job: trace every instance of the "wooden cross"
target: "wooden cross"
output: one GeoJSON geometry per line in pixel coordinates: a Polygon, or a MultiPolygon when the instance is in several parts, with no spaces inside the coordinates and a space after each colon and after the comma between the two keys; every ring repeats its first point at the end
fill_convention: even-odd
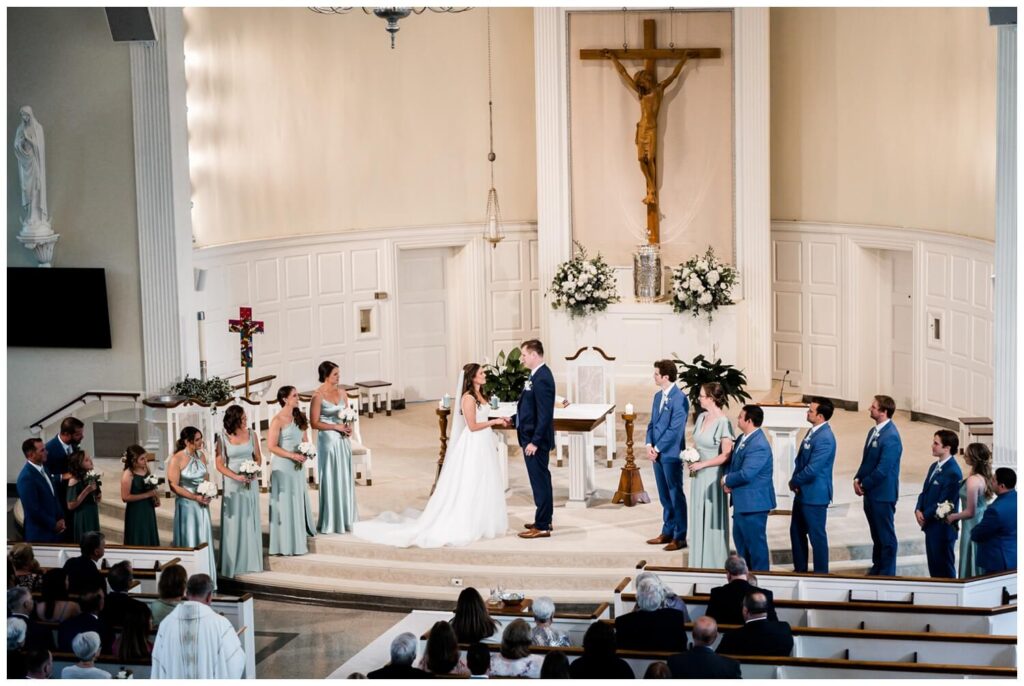
{"type": "Polygon", "coordinates": [[[641,107],[641,116],[636,129],[636,143],[638,151],[638,160],[645,178],[647,192],[643,201],[647,209],[647,238],[650,245],[657,245],[660,241],[660,222],[657,181],[657,141],[658,117],[664,91],[678,76],[688,59],[721,58],[721,48],[680,48],[660,49],[656,47],[656,24],[654,19],[645,19],[643,23],[644,35],[644,49],[582,49],[579,57],[584,60],[611,59],[628,87],[639,96],[641,107]],[[672,74],[662,82],[657,81],[657,60],[679,60],[672,74]],[[644,67],[633,76],[629,76],[619,59],[644,60],[644,67]]]}
{"type": "Polygon", "coordinates": [[[240,307],[240,318],[229,320],[229,332],[240,333],[240,360],[245,372],[245,397],[249,398],[250,370],[253,365],[253,333],[264,333],[264,322],[252,320],[252,307],[240,307]]]}

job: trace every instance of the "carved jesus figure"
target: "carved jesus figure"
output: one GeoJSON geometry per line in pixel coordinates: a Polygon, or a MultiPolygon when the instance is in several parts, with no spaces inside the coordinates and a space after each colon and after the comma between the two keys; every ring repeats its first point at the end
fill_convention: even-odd
{"type": "Polygon", "coordinates": [[[670,75],[659,84],[653,72],[645,68],[641,69],[632,77],[610,50],[603,50],[604,56],[612,61],[616,69],[626,83],[639,97],[641,108],[641,115],[636,127],[635,141],[640,165],[646,181],[647,193],[642,202],[646,205],[658,205],[657,179],[657,133],[659,112],[665,90],[679,75],[687,60],[685,56],[679,61],[670,75]]]}

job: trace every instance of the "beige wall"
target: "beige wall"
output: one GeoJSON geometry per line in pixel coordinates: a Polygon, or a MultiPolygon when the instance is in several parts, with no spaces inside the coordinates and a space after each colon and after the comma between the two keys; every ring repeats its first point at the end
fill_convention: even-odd
{"type": "MultiPolygon", "coordinates": [[[[627,16],[627,35],[632,46],[642,46],[642,20],[653,17],[657,23],[657,45],[667,48],[671,39],[679,46],[722,48],[722,59],[691,61],[665,93],[659,119],[658,152],[662,258],[666,266],[678,264],[712,245],[720,257],[731,263],[733,239],[733,200],[732,95],[733,79],[732,12],[679,12],[670,20],[669,12],[630,12],[627,16]]],[[[635,133],[640,114],[640,103],[610,62],[579,60],[579,49],[622,46],[622,11],[570,13],[569,56],[573,236],[592,253],[601,252],[612,265],[631,265],[636,245],[646,243],[646,183],[638,162],[635,133]]],[[[659,81],[667,79],[675,65],[664,60],[658,68],[659,81]]],[[[639,61],[626,61],[622,64],[632,76],[643,66],[639,61]]]]}
{"type": "MultiPolygon", "coordinates": [[[[20,106],[31,105],[45,132],[48,206],[54,230],[61,234],[55,253],[54,267],[100,267],[105,268],[113,348],[109,350],[7,348],[7,379],[8,480],[15,478],[23,463],[19,444],[27,435],[27,425],[87,390],[141,390],[142,368],[138,250],[136,224],[130,72],[128,46],[112,42],[102,8],[42,9],[7,9],[7,141],[13,141],[20,106]]],[[[7,142],[7,266],[35,266],[33,255],[18,242],[20,193],[16,161],[7,142]]],[[[42,305],[34,325],[53,330],[76,325],[72,304],[68,315],[42,305]]]]}
{"type": "MultiPolygon", "coordinates": [[[[194,231],[201,246],[264,238],[365,228],[483,222],[488,188],[487,13],[481,8],[454,15],[423,14],[402,20],[395,50],[390,49],[383,20],[356,11],[342,16],[320,16],[304,8],[229,9],[187,8],[185,40],[194,231]]],[[[536,220],[536,196],[532,9],[492,9],[496,182],[504,219],[536,220]]]]}
{"type": "Polygon", "coordinates": [[[777,8],[771,10],[771,95],[772,219],[798,220],[913,227],[994,240],[995,160],[996,32],[988,26],[985,8],[777,8]]]}

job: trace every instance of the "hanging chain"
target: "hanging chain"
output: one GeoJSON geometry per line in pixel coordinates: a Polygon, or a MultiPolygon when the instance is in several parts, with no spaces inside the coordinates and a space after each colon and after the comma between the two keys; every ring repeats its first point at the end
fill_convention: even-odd
{"type": "Polygon", "coordinates": [[[670,15],[670,38],[669,49],[675,49],[674,36],[674,20],[675,12],[674,8],[670,7],[669,9],[670,15]]]}
{"type": "Polygon", "coordinates": [[[623,41],[622,45],[624,51],[628,49],[626,21],[627,8],[623,6],[622,10],[623,26],[623,41]]]}
{"type": "Polygon", "coordinates": [[[487,10],[487,48],[488,60],[487,64],[488,70],[488,97],[489,119],[489,143],[490,147],[488,157],[490,164],[491,187],[494,188],[494,162],[496,158],[493,148],[493,103],[492,80],[492,55],[491,32],[491,11],[489,7],[487,10]]]}

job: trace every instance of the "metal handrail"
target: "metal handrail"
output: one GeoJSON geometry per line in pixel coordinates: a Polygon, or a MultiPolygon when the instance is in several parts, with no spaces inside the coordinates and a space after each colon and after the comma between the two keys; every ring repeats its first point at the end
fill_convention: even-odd
{"type": "Polygon", "coordinates": [[[44,423],[63,412],[63,411],[88,398],[94,395],[98,400],[102,400],[106,397],[117,397],[130,398],[136,402],[142,394],[141,392],[113,391],[87,391],[74,399],[63,405],[61,407],[29,425],[30,430],[38,427],[40,431],[44,428],[44,423]]]}

